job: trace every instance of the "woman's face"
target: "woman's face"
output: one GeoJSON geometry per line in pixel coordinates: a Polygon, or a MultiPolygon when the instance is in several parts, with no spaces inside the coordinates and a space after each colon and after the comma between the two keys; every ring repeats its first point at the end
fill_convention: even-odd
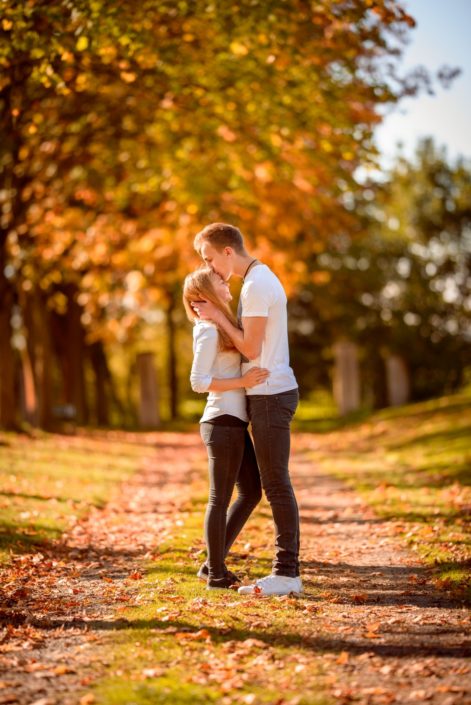
{"type": "Polygon", "coordinates": [[[217,296],[225,303],[232,301],[232,297],[228,283],[218,274],[214,271],[211,275],[211,280],[217,296]]]}

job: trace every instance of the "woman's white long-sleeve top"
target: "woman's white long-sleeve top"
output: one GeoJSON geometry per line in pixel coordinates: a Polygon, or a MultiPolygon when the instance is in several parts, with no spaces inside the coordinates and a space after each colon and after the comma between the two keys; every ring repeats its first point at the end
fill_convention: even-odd
{"type": "MultiPolygon", "coordinates": [[[[218,351],[218,330],[214,323],[207,321],[196,321],[193,330],[193,361],[190,378],[191,386],[195,392],[206,393],[213,378],[218,379],[241,377],[241,354],[237,351],[218,351]]],[[[206,405],[200,423],[224,414],[228,414],[238,417],[244,421],[248,421],[245,390],[241,388],[227,391],[209,391],[206,405]]]]}

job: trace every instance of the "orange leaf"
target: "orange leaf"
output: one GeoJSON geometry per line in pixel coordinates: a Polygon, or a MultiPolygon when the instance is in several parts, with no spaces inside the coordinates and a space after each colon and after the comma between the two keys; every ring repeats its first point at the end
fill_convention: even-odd
{"type": "Polygon", "coordinates": [[[361,604],[367,602],[368,598],[368,594],[357,594],[352,596],[352,601],[357,604],[361,604]]]}
{"type": "Polygon", "coordinates": [[[211,639],[211,636],[207,629],[201,629],[196,632],[176,632],[175,635],[176,638],[182,640],[198,640],[211,639]]]}
{"type": "Polygon", "coordinates": [[[336,659],[336,663],[340,664],[344,664],[348,663],[349,659],[349,653],[346,651],[342,651],[338,658],[336,659]]]}
{"type": "Polygon", "coordinates": [[[95,702],[95,696],[91,693],[90,693],[81,697],[80,701],[80,705],[90,705],[90,704],[95,702]]]}
{"type": "Polygon", "coordinates": [[[380,629],[381,625],[381,622],[374,622],[376,623],[371,623],[366,625],[368,633],[369,632],[376,632],[380,629]]]}

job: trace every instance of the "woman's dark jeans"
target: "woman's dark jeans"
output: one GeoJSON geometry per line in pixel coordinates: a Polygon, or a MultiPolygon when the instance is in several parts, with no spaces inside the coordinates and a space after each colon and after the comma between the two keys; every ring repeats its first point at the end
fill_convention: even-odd
{"type": "Polygon", "coordinates": [[[200,426],[200,432],[207,449],[209,464],[209,498],[205,517],[204,534],[207,548],[209,576],[209,580],[223,578],[225,571],[225,559],[232,545],[255,507],[261,499],[261,482],[256,458],[251,438],[245,427],[215,425],[204,421],[200,426]],[[228,509],[234,486],[238,489],[238,496],[228,509]]]}
{"type": "Polygon", "coordinates": [[[287,392],[271,395],[247,395],[247,409],[251,424],[257,460],[263,489],[271,506],[275,528],[275,557],[272,568],[274,574],[292,577],[299,577],[299,550],[300,540],[298,507],[289,475],[290,435],[290,424],[299,402],[298,388],[287,392]]]}

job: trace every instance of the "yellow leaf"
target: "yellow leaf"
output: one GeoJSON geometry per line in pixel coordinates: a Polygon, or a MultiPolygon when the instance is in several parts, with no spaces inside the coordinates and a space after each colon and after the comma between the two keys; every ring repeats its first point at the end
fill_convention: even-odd
{"type": "Polygon", "coordinates": [[[83,51],[87,49],[89,44],[88,38],[85,36],[80,36],[76,43],[76,49],[79,51],[83,51]]]}
{"type": "Polygon", "coordinates": [[[131,72],[127,72],[123,71],[120,75],[123,81],[127,83],[131,83],[135,81],[137,77],[135,73],[131,72]]]}
{"type": "Polygon", "coordinates": [[[248,48],[243,44],[239,42],[235,41],[233,41],[230,45],[230,49],[233,54],[237,56],[244,56],[248,54],[248,48]]]}

